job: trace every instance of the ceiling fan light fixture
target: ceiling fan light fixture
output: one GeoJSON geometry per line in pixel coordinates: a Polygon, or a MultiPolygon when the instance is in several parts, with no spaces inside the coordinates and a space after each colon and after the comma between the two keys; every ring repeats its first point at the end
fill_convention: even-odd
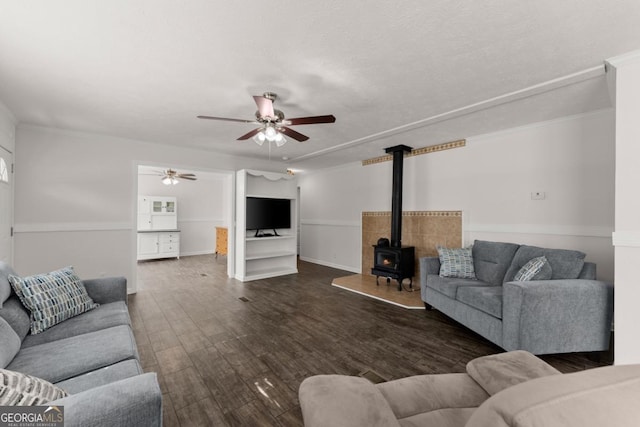
{"type": "Polygon", "coordinates": [[[270,141],[274,141],[278,133],[274,127],[269,125],[267,125],[265,131],[264,129],[265,137],[270,141]]]}
{"type": "Polygon", "coordinates": [[[278,133],[278,134],[275,140],[276,146],[279,147],[283,146],[287,141],[282,134],[278,133]]]}
{"type": "Polygon", "coordinates": [[[176,177],[170,176],[166,176],[160,181],[165,185],[175,185],[179,183],[179,181],[176,177]]]}
{"type": "Polygon", "coordinates": [[[256,134],[253,138],[254,142],[260,146],[262,146],[266,138],[264,132],[260,131],[260,132],[256,134]]]}

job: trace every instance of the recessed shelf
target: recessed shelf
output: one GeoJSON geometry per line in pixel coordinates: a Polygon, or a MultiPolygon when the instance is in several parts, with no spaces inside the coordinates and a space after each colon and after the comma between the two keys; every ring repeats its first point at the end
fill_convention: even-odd
{"type": "Polygon", "coordinates": [[[292,235],[280,235],[278,236],[274,236],[256,237],[254,236],[250,237],[246,237],[246,241],[260,241],[278,239],[291,239],[296,237],[292,235]]]}
{"type": "Polygon", "coordinates": [[[297,255],[297,253],[290,251],[277,251],[275,252],[247,255],[245,259],[248,261],[251,260],[262,259],[275,258],[289,256],[297,255]]]}
{"type": "Polygon", "coordinates": [[[247,271],[247,275],[245,277],[245,281],[257,280],[264,278],[272,277],[275,275],[280,275],[293,274],[298,273],[297,268],[287,268],[277,267],[275,268],[265,268],[247,271]]]}

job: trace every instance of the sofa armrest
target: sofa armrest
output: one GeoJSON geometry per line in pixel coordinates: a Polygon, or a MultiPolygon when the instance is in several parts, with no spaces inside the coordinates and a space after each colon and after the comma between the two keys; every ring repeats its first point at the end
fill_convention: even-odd
{"type": "Polygon", "coordinates": [[[421,285],[426,286],[427,275],[438,275],[440,270],[440,262],[438,257],[422,257],[419,259],[420,265],[420,275],[421,285]]]}
{"type": "Polygon", "coordinates": [[[503,347],[507,350],[523,349],[535,354],[540,354],[594,351],[603,351],[608,349],[612,323],[613,309],[613,286],[602,281],[581,279],[567,279],[521,282],[508,282],[503,285],[503,347]]]}
{"type": "Polygon", "coordinates": [[[340,375],[319,375],[305,379],[301,384],[299,390],[299,399],[305,427],[324,427],[328,426],[355,427],[365,426],[372,427],[401,427],[385,398],[375,385],[363,378],[340,375]]]}
{"type": "Polygon", "coordinates": [[[100,427],[120,426],[124,427],[161,426],[162,420],[162,396],[155,373],[147,373],[94,388],[47,403],[51,406],[64,406],[65,427],[83,427],[87,426],[100,427]]]}
{"type": "Polygon", "coordinates": [[[125,277],[107,277],[105,278],[99,278],[84,280],[82,281],[90,297],[96,302],[100,304],[104,304],[113,302],[122,301],[127,302],[127,281],[125,277]]]}

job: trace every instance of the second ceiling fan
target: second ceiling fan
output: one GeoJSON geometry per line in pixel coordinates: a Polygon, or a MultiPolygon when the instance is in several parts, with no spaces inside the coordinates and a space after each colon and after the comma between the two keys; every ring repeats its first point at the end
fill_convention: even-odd
{"type": "Polygon", "coordinates": [[[253,137],[254,141],[260,145],[265,141],[274,141],[278,147],[283,145],[286,141],[283,135],[285,135],[301,142],[309,139],[309,137],[298,132],[287,126],[311,124],[334,123],[336,119],[333,115],[312,116],[287,119],[282,111],[273,108],[273,103],[277,98],[277,94],[272,92],[266,92],[261,96],[253,96],[255,102],[258,108],[255,114],[256,118],[251,120],[228,118],[201,115],[196,117],[203,119],[248,123],[260,125],[261,126],[237,138],[239,140],[246,140],[253,137]]]}

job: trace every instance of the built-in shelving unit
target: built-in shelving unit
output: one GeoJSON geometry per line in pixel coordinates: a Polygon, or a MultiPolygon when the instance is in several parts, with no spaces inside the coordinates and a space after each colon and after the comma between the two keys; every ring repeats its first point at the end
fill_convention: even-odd
{"type": "Polygon", "coordinates": [[[237,172],[236,189],[236,279],[243,281],[249,281],[289,274],[297,274],[297,219],[296,214],[297,186],[295,181],[291,175],[251,170],[241,170],[237,172]],[[255,237],[255,231],[246,229],[246,197],[259,197],[287,199],[291,200],[291,228],[277,230],[278,236],[255,237]]]}

